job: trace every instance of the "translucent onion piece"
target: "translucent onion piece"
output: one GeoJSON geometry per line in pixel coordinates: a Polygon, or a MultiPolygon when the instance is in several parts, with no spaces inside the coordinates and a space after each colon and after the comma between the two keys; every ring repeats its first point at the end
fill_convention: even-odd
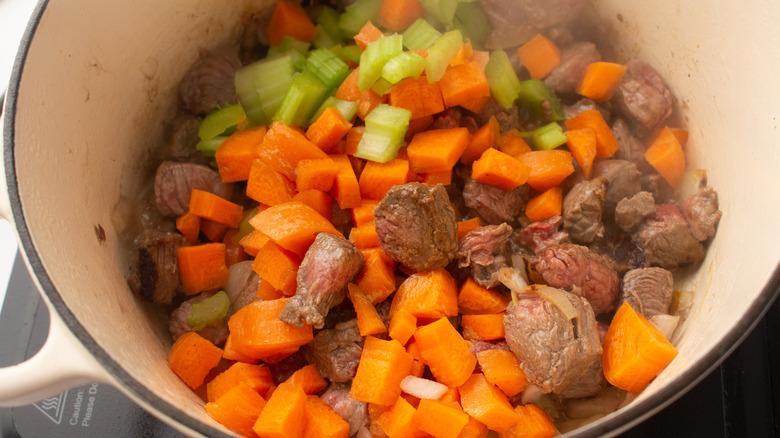
{"type": "Polygon", "coordinates": [[[230,302],[235,302],[238,296],[243,289],[252,271],[252,260],[235,263],[228,268],[228,279],[224,289],[229,298],[230,302]]]}
{"type": "Polygon", "coordinates": [[[540,389],[535,385],[527,385],[522,392],[521,399],[521,403],[524,405],[537,402],[544,395],[540,389]]]}
{"type": "Polygon", "coordinates": [[[682,202],[687,197],[695,194],[702,188],[707,187],[707,175],[705,170],[701,169],[690,169],[685,172],[683,178],[677,191],[676,197],[678,202],[682,202]]]}
{"type": "Polygon", "coordinates": [[[563,313],[566,318],[570,320],[577,317],[577,311],[573,304],[569,300],[567,296],[568,292],[555,288],[544,285],[534,285],[531,289],[535,292],[543,299],[553,304],[563,313]]]}
{"type": "Polygon", "coordinates": [[[516,268],[503,267],[499,270],[498,277],[499,281],[513,292],[518,293],[525,288],[528,287],[528,283],[521,270],[516,268]]]}
{"type": "Polygon", "coordinates": [[[364,426],[359,429],[357,433],[356,438],[373,438],[373,436],[368,427],[364,426]]]}
{"type": "Polygon", "coordinates": [[[424,379],[409,375],[402,380],[400,385],[402,390],[406,393],[421,399],[428,399],[437,400],[443,396],[447,392],[448,388],[446,385],[430,380],[424,379]]]}
{"type": "Polygon", "coordinates": [[[680,320],[680,316],[675,315],[675,316],[663,314],[653,316],[648,320],[654,326],[669,340],[670,340],[680,320]]]}

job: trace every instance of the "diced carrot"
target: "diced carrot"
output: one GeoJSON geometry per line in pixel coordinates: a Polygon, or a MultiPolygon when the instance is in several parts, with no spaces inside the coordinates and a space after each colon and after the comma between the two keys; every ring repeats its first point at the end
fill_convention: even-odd
{"type": "Polygon", "coordinates": [[[279,45],[285,36],[289,36],[297,40],[302,41],[309,42],[313,41],[317,34],[317,30],[300,4],[287,0],[277,2],[273,13],[267,27],[266,32],[270,45],[273,46],[279,45]]]}
{"type": "Polygon", "coordinates": [[[254,228],[269,237],[277,244],[286,250],[294,253],[302,257],[315,238],[317,232],[324,232],[336,235],[341,235],[331,223],[315,210],[307,205],[300,202],[293,201],[273,206],[259,213],[249,221],[254,228]]]}
{"type": "Polygon", "coordinates": [[[346,136],[346,140],[344,153],[348,155],[353,155],[357,152],[357,148],[362,138],[366,126],[353,126],[348,132],[346,136]]]}
{"type": "Polygon", "coordinates": [[[262,142],[266,132],[265,126],[258,126],[234,133],[219,146],[215,154],[215,158],[220,176],[223,182],[246,181],[249,177],[251,164],[254,159],[258,158],[257,149],[262,142]]]}
{"type": "Polygon", "coordinates": [[[319,397],[314,395],[309,395],[306,400],[305,411],[305,420],[306,424],[303,436],[305,438],[347,438],[349,434],[349,424],[332,408],[319,397]]]}
{"type": "Polygon", "coordinates": [[[574,117],[567,119],[564,123],[569,131],[586,128],[592,129],[596,136],[596,156],[600,158],[610,158],[620,148],[620,144],[615,137],[600,111],[593,109],[584,111],[574,117]]]}
{"type": "Polygon", "coordinates": [[[466,342],[445,316],[432,323],[421,327],[414,333],[414,338],[417,343],[423,362],[427,365],[438,382],[451,387],[463,385],[473,372],[477,362],[476,358],[469,349],[466,342]]]}
{"type": "Polygon", "coordinates": [[[208,402],[205,406],[206,411],[217,421],[229,429],[245,437],[258,437],[253,428],[254,423],[266,405],[265,399],[246,383],[239,383],[226,392],[218,399],[208,402]]]}
{"type": "Polygon", "coordinates": [[[689,133],[688,130],[679,128],[668,128],[671,130],[675,137],[683,148],[684,148],[687,142],[688,137],[689,133]]]}
{"type": "Polygon", "coordinates": [[[426,365],[422,362],[416,359],[415,359],[413,363],[411,371],[410,370],[410,375],[417,377],[422,378],[424,374],[426,365]]]}
{"type": "MultiPolygon", "coordinates": [[[[405,141],[409,142],[414,135],[427,129],[433,124],[434,120],[434,116],[432,115],[425,116],[410,120],[408,129],[405,135],[405,141]]],[[[405,151],[405,147],[401,149],[405,151]]],[[[400,157],[400,150],[399,155],[400,157]]]]}
{"type": "Polygon", "coordinates": [[[174,373],[191,388],[195,389],[201,386],[209,372],[218,365],[222,356],[222,350],[195,332],[190,331],[184,334],[175,341],[168,354],[168,362],[169,366],[174,373]]]}
{"type": "Polygon", "coordinates": [[[189,295],[222,287],[227,283],[228,272],[225,260],[225,245],[221,243],[209,243],[195,246],[184,246],[176,249],[176,253],[180,278],[184,292],[189,295]]]}
{"type": "Polygon", "coordinates": [[[391,406],[378,405],[373,403],[368,403],[367,408],[369,420],[369,430],[372,436],[378,438],[387,438],[388,436],[381,428],[380,424],[382,421],[382,416],[393,407],[391,406]]]}
{"type": "Polygon", "coordinates": [[[458,312],[456,283],[449,273],[440,267],[430,270],[413,274],[406,279],[399,287],[391,303],[390,314],[391,319],[399,309],[404,308],[416,317],[427,321],[436,320],[442,317],[456,316],[458,312]]]}
{"type": "Polygon", "coordinates": [[[418,78],[407,78],[392,86],[389,90],[389,101],[392,106],[406,109],[412,112],[412,120],[436,114],[445,110],[441,89],[438,82],[429,82],[425,76],[421,76],[418,78]]]}
{"type": "Polygon", "coordinates": [[[206,219],[201,218],[200,224],[202,229],[200,230],[207,239],[212,242],[221,242],[227,230],[228,226],[224,224],[206,219]]]}
{"type": "Polygon", "coordinates": [[[352,208],[352,212],[353,224],[356,226],[360,226],[374,221],[375,219],[373,212],[377,205],[379,201],[375,200],[367,199],[362,199],[361,205],[356,207],[352,208]]]}
{"type": "Polygon", "coordinates": [[[444,102],[446,108],[461,105],[470,101],[488,96],[490,96],[490,90],[487,79],[482,68],[475,62],[468,62],[463,64],[448,68],[439,82],[442,95],[444,102]]]}
{"type": "Polygon", "coordinates": [[[615,314],[605,336],[603,346],[603,368],[605,377],[612,385],[636,395],[640,392],[676,357],[678,353],[674,346],[645,318],[634,310],[628,303],[624,302],[615,314]]]}
{"type": "Polygon", "coordinates": [[[670,128],[665,127],[651,145],[646,151],[644,157],[655,169],[672,187],[677,188],[680,184],[684,174],[686,162],[684,153],[681,145],[670,128]]]}
{"type": "Polygon", "coordinates": [[[226,200],[212,193],[196,189],[193,189],[190,196],[189,212],[202,218],[207,219],[224,224],[232,228],[237,228],[243,219],[243,207],[226,200]]]}
{"type": "Polygon", "coordinates": [[[404,393],[402,393],[400,397],[405,399],[410,405],[416,409],[419,405],[420,401],[420,399],[410,394],[404,393]]]}
{"type": "Polygon", "coordinates": [[[372,161],[367,161],[359,179],[360,190],[362,199],[372,199],[379,200],[383,199],[388,190],[394,186],[403,184],[407,182],[407,175],[409,171],[409,161],[400,158],[396,158],[384,163],[380,163],[372,161]]]}
{"type": "Polygon", "coordinates": [[[461,107],[475,114],[480,114],[483,110],[488,102],[489,102],[492,97],[488,96],[486,97],[482,97],[471,100],[460,104],[461,107]]]}
{"type": "Polygon", "coordinates": [[[519,420],[515,426],[504,432],[499,434],[499,438],[550,438],[558,434],[557,430],[551,420],[542,409],[532,404],[515,406],[515,410],[519,416],[519,420]]]}
{"type": "Polygon", "coordinates": [[[341,155],[332,155],[331,157],[338,167],[338,172],[334,181],[333,187],[330,193],[341,209],[353,208],[361,205],[362,201],[358,179],[348,157],[340,154],[341,155]]]}
{"type": "MultiPolygon", "coordinates": [[[[470,62],[473,52],[473,48],[470,41],[465,41],[461,46],[454,58],[450,62],[450,66],[456,66],[464,64],[470,62]]],[[[477,64],[480,69],[484,71],[484,67],[477,64]]]]}
{"type": "Polygon", "coordinates": [[[472,52],[471,59],[479,64],[482,69],[484,70],[490,58],[490,52],[483,50],[473,50],[472,52]]]}
{"type": "Polygon", "coordinates": [[[461,287],[458,297],[458,304],[459,312],[464,315],[493,314],[504,312],[509,302],[509,297],[493,289],[488,289],[481,286],[474,281],[472,277],[468,277],[461,287]]]}
{"type": "Polygon", "coordinates": [[[567,141],[567,145],[577,163],[582,170],[586,178],[589,178],[590,173],[597,151],[597,141],[595,133],[592,129],[588,128],[578,129],[566,131],[567,141]]]}
{"type": "Polygon", "coordinates": [[[248,197],[263,204],[271,206],[290,201],[295,192],[294,184],[283,174],[276,171],[260,159],[256,159],[252,162],[247,184],[246,193],[248,197]]]}
{"type": "Polygon", "coordinates": [[[238,242],[235,236],[239,231],[235,229],[230,229],[225,234],[222,243],[225,244],[226,249],[225,264],[229,267],[236,263],[243,261],[247,259],[247,255],[242,246],[238,242]]]}
{"type": "Polygon", "coordinates": [[[464,338],[470,340],[476,340],[487,341],[500,339],[504,338],[505,334],[504,329],[504,314],[482,314],[480,315],[462,315],[462,321],[461,326],[464,338]]]}
{"type": "Polygon", "coordinates": [[[263,397],[274,382],[270,372],[269,368],[264,366],[240,362],[236,362],[226,370],[219,374],[207,384],[207,396],[209,402],[216,401],[232,388],[240,384],[246,385],[263,397]]]}
{"type": "Polygon", "coordinates": [[[274,122],[271,126],[258,149],[258,155],[268,166],[284,175],[291,180],[295,180],[295,170],[300,160],[307,159],[316,159],[327,158],[327,154],[308,139],[299,131],[280,122],[274,122]]]}
{"type": "Polygon", "coordinates": [[[436,185],[436,184],[449,185],[452,180],[452,169],[447,171],[438,172],[424,173],[420,174],[420,182],[436,185]]]}
{"type": "Polygon", "coordinates": [[[378,28],[370,21],[367,21],[365,25],[361,29],[353,38],[356,43],[361,49],[361,50],[365,50],[366,46],[371,43],[378,40],[384,36],[383,32],[378,28]]]}
{"type": "Polygon", "coordinates": [[[414,406],[408,402],[406,398],[399,396],[393,403],[391,408],[381,413],[378,417],[377,422],[383,432],[390,438],[421,438],[427,435],[420,432],[418,428],[414,425],[414,421],[416,410],[414,406]]]}
{"type": "Polygon", "coordinates": [[[437,438],[458,438],[468,422],[469,416],[459,407],[455,406],[435,400],[425,399],[421,399],[413,422],[420,430],[428,433],[437,438]]]}
{"type": "Polygon", "coordinates": [[[377,16],[377,20],[378,24],[393,32],[401,32],[411,25],[414,21],[423,16],[425,12],[419,0],[384,0],[377,16]]]}
{"type": "Polygon", "coordinates": [[[321,190],[309,190],[301,191],[292,198],[293,201],[297,201],[307,205],[316,211],[326,219],[331,221],[332,213],[333,199],[326,193],[321,190]]]}
{"type": "Polygon", "coordinates": [[[518,48],[517,53],[521,62],[533,79],[542,79],[561,63],[561,55],[560,50],[555,43],[538,33],[536,36],[518,48]]]}
{"type": "Polygon", "coordinates": [[[256,297],[262,300],[273,300],[281,298],[285,296],[283,292],[275,288],[270,282],[265,280],[261,281],[256,294],[256,297]]]}
{"type": "Polygon", "coordinates": [[[389,328],[389,337],[398,341],[403,345],[405,345],[417,329],[417,318],[411,313],[405,309],[402,308],[398,310],[390,321],[389,328]]]}
{"type": "Polygon", "coordinates": [[[190,212],[188,212],[181,215],[176,218],[176,227],[182,234],[190,244],[195,244],[198,239],[200,231],[200,226],[201,218],[190,212]]]}
{"type": "Polygon", "coordinates": [[[489,431],[486,426],[475,419],[469,415],[469,421],[461,433],[460,438],[487,438],[489,431]]]}
{"type": "Polygon", "coordinates": [[[241,363],[254,364],[258,361],[238,351],[233,348],[233,337],[229,334],[225,342],[223,349],[223,356],[222,356],[225,360],[241,362],[241,363]]]}
{"type": "Polygon", "coordinates": [[[458,240],[462,239],[465,235],[477,228],[482,226],[481,220],[477,217],[466,220],[457,223],[458,229],[458,240]]]}
{"type": "Polygon", "coordinates": [[[370,222],[360,226],[352,228],[350,232],[349,239],[357,249],[364,249],[378,247],[380,246],[378,234],[377,234],[374,222],[370,222]]]}
{"type": "Polygon", "coordinates": [[[472,165],[472,178],[479,182],[497,187],[507,191],[511,190],[524,184],[528,180],[532,170],[523,162],[512,156],[493,148],[489,148],[472,165]]]}
{"type": "Polygon", "coordinates": [[[590,99],[598,103],[601,103],[611,99],[620,84],[627,69],[625,65],[607,62],[593,62],[586,68],[585,73],[577,89],[577,93],[590,99]]]}
{"type": "Polygon", "coordinates": [[[396,283],[394,273],[394,266],[387,263],[385,259],[386,255],[380,248],[379,251],[373,252],[367,256],[365,264],[358,278],[357,284],[371,303],[375,305],[385,300],[391,294],[396,290],[396,283]]]}
{"type": "Polygon", "coordinates": [[[387,332],[387,328],[378,313],[375,307],[363,293],[359,286],[350,283],[348,286],[348,295],[353,304],[357,318],[357,323],[359,330],[361,336],[368,336],[387,332]]]}
{"type": "Polygon", "coordinates": [[[383,405],[391,405],[397,400],[401,393],[400,383],[402,379],[408,375],[411,369],[413,359],[399,342],[395,340],[384,341],[368,335],[365,340],[363,349],[354,380],[350,392],[350,397],[356,400],[383,405]]]}
{"type": "Polygon", "coordinates": [[[371,89],[361,91],[358,84],[359,72],[359,68],[355,68],[352,72],[342,83],[339,87],[334,96],[339,99],[358,103],[358,107],[357,116],[363,119],[377,106],[384,100],[384,99],[371,89]]]}
{"type": "Polygon", "coordinates": [[[521,155],[518,159],[527,165],[532,170],[526,183],[539,192],[543,192],[553,187],[557,186],[567,178],[570,174],[574,173],[574,166],[572,162],[572,157],[570,151],[558,150],[542,150],[540,151],[534,151],[521,155]]]}
{"type": "Polygon", "coordinates": [[[531,151],[531,148],[520,135],[518,129],[514,128],[502,134],[498,139],[496,143],[496,148],[501,151],[511,156],[516,157],[531,151]]]}
{"type": "Polygon", "coordinates": [[[473,135],[471,141],[461,157],[461,162],[468,165],[477,159],[487,150],[496,145],[498,139],[501,134],[499,125],[495,116],[491,116],[487,123],[477,130],[473,135]]]}
{"type": "Polygon", "coordinates": [[[487,381],[501,389],[509,398],[520,393],[529,383],[521,367],[517,356],[511,351],[500,349],[482,350],[475,355],[487,381]]]}
{"type": "Polygon", "coordinates": [[[255,301],[237,311],[228,321],[230,335],[233,339],[233,348],[250,357],[260,360],[277,360],[288,356],[313,339],[313,332],[311,326],[296,327],[279,320],[279,315],[288,299],[283,298],[278,300],[268,301],[255,301]]]}
{"type": "Polygon", "coordinates": [[[250,255],[254,257],[266,243],[270,241],[270,238],[269,238],[257,230],[253,230],[238,242],[243,247],[245,252],[250,255]]]}
{"type": "Polygon", "coordinates": [[[420,354],[419,346],[413,336],[406,344],[406,349],[409,354],[416,360],[422,362],[424,360],[420,354]]]}
{"type": "Polygon", "coordinates": [[[256,434],[263,438],[282,438],[303,437],[306,423],[305,411],[307,396],[300,386],[283,382],[274,391],[268,399],[266,405],[254,424],[253,429],[256,434]]]}
{"type": "Polygon", "coordinates": [[[294,254],[287,251],[269,239],[267,243],[261,247],[256,256],[252,266],[253,271],[275,288],[281,291],[287,296],[291,296],[295,294],[297,272],[301,262],[301,258],[294,254]]]}
{"type": "Polygon", "coordinates": [[[460,397],[459,392],[457,387],[448,387],[447,392],[438,399],[445,403],[449,403],[460,407],[460,397]]]}
{"type": "Polygon", "coordinates": [[[350,122],[346,121],[338,109],[334,107],[331,107],[326,109],[318,119],[312,124],[308,128],[306,135],[312,142],[326,152],[328,152],[345,136],[352,126],[350,122]]]}
{"type": "Polygon", "coordinates": [[[309,364],[296,371],[288,378],[287,382],[301,386],[301,387],[307,395],[312,395],[317,394],[325,389],[329,385],[322,376],[316,364],[309,364]]]}
{"type": "Polygon", "coordinates": [[[426,131],[416,134],[408,145],[407,150],[411,170],[418,173],[437,172],[451,170],[470,143],[471,135],[467,128],[451,128],[426,131]]]}
{"type": "Polygon", "coordinates": [[[329,157],[318,159],[308,159],[300,160],[296,168],[296,176],[295,183],[298,191],[313,190],[319,190],[325,192],[329,191],[332,187],[339,168],[329,157]]]}
{"type": "Polygon", "coordinates": [[[562,191],[561,187],[554,187],[529,200],[526,206],[526,216],[533,222],[545,220],[557,215],[560,215],[562,210],[562,191]]]}
{"type": "Polygon", "coordinates": [[[466,382],[459,387],[461,399],[461,404],[465,412],[475,419],[484,424],[490,429],[500,433],[509,430],[519,421],[520,417],[512,407],[506,395],[499,389],[488,382],[483,374],[477,373],[470,376],[466,382]]]}

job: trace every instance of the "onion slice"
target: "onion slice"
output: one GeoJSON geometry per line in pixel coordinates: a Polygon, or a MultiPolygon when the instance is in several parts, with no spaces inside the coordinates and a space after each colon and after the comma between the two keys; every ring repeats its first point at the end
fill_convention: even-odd
{"type": "Polygon", "coordinates": [[[568,292],[559,289],[544,285],[531,285],[531,290],[539,295],[543,299],[554,305],[563,313],[566,318],[570,320],[579,316],[576,309],[567,296],[568,292]]]}
{"type": "Polygon", "coordinates": [[[650,318],[649,321],[654,326],[665,336],[667,340],[671,340],[671,338],[680,320],[680,316],[675,316],[664,314],[659,314],[650,318]]]}
{"type": "Polygon", "coordinates": [[[421,399],[426,399],[437,400],[443,396],[448,390],[447,386],[431,380],[419,378],[415,376],[408,375],[401,381],[400,388],[406,393],[421,399]]]}

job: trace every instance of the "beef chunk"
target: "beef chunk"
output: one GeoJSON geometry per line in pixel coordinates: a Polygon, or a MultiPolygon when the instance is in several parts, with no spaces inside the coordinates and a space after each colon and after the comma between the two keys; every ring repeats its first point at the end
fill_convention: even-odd
{"type": "Polygon", "coordinates": [[[613,134],[620,144],[619,148],[613,156],[614,159],[630,161],[636,165],[638,170],[643,173],[647,173],[653,170],[650,165],[644,157],[646,149],[642,142],[633,135],[628,123],[623,118],[619,118],[614,121],[611,129],[613,134]]]}
{"type": "Polygon", "coordinates": [[[648,265],[661,267],[667,269],[674,269],[678,267],[694,264],[702,260],[705,254],[703,246],[690,233],[688,224],[682,212],[677,206],[670,204],[658,204],[654,213],[647,217],[632,235],[633,241],[643,250],[648,265]]]}
{"type": "Polygon", "coordinates": [[[143,231],[135,241],[136,248],[131,266],[131,274],[128,280],[129,287],[144,300],[159,303],[170,304],[180,284],[176,251],[178,247],[187,245],[186,239],[180,233],[158,231],[153,229],[143,231]]]}
{"type": "Polygon", "coordinates": [[[560,94],[573,94],[579,85],[584,75],[587,68],[591,63],[601,61],[602,57],[595,44],[588,42],[576,42],[561,49],[561,63],[548,74],[543,82],[556,92],[560,94]]]}
{"type": "Polygon", "coordinates": [[[163,161],[156,171],[154,188],[156,204],[161,214],[168,216],[177,216],[188,212],[191,190],[196,189],[206,191],[227,199],[231,197],[233,190],[233,186],[222,182],[218,173],[206,166],[202,165],[169,161],[163,161]]]}
{"type": "Polygon", "coordinates": [[[665,269],[656,267],[636,269],[627,272],[624,276],[622,282],[622,301],[626,301],[638,312],[648,319],[658,314],[668,314],[673,292],[673,277],[671,272],[665,269]]]}
{"type": "Polygon", "coordinates": [[[460,127],[461,120],[462,116],[461,112],[455,109],[451,108],[435,116],[431,129],[450,129],[460,127]]]}
{"type": "Polygon", "coordinates": [[[510,223],[515,221],[520,214],[524,211],[525,205],[528,199],[528,188],[525,184],[510,191],[506,191],[497,187],[491,185],[480,183],[472,179],[466,181],[463,191],[463,195],[466,207],[472,210],[487,224],[499,224],[505,222],[510,223]]]}
{"type": "Polygon", "coordinates": [[[456,256],[458,248],[457,223],[454,210],[448,198],[446,189],[440,184],[435,186],[419,183],[407,183],[390,189],[374,211],[376,227],[382,249],[394,260],[417,272],[445,266],[456,256]]]}
{"type": "Polygon", "coordinates": [[[341,209],[338,204],[334,199],[332,202],[331,217],[331,221],[335,228],[344,235],[348,235],[352,227],[352,217],[350,209],[341,209]]]}
{"type": "Polygon", "coordinates": [[[598,110],[602,115],[605,120],[610,120],[611,116],[611,112],[608,101],[602,104],[599,104],[587,98],[583,98],[571,105],[564,105],[563,110],[566,118],[571,118],[587,110],[598,110]]]}
{"type": "Polygon", "coordinates": [[[644,191],[650,192],[652,194],[656,204],[667,203],[674,198],[675,189],[657,173],[651,173],[649,174],[644,174],[640,177],[640,181],[643,192],[644,191]]]}
{"type": "Polygon", "coordinates": [[[593,252],[586,247],[572,244],[563,244],[549,247],[534,257],[531,261],[532,268],[540,275],[544,282],[550,286],[570,291],[587,299],[597,315],[612,310],[618,297],[619,289],[619,282],[617,273],[602,256],[593,252]]]}
{"type": "Polygon", "coordinates": [[[573,240],[588,243],[604,235],[604,226],[601,220],[607,191],[607,178],[597,177],[589,180],[583,180],[574,185],[564,198],[562,206],[564,229],[573,240]]]}
{"type": "MultiPolygon", "coordinates": [[[[185,301],[176,309],[172,312],[169,324],[169,330],[174,341],[186,333],[193,330],[187,323],[187,319],[192,305],[205,301],[213,296],[216,292],[205,292],[185,301]]],[[[214,344],[219,345],[226,341],[229,331],[227,321],[227,316],[221,320],[215,323],[198,330],[197,333],[214,344]]]]}
{"type": "Polygon", "coordinates": [[[472,135],[479,129],[479,126],[475,118],[471,116],[463,116],[460,123],[460,127],[466,127],[472,135]]]}
{"type": "Polygon", "coordinates": [[[508,241],[512,233],[512,228],[505,223],[499,225],[491,225],[479,227],[466,234],[460,241],[458,255],[459,261],[457,265],[461,268],[470,267],[472,278],[480,285],[486,288],[493,288],[499,285],[498,271],[507,264],[508,241]]]}
{"type": "Polygon", "coordinates": [[[158,155],[160,159],[201,164],[208,164],[209,158],[195,148],[200,139],[198,135],[199,127],[201,122],[200,118],[190,114],[181,114],[174,119],[170,126],[170,133],[165,144],[161,149],[158,155]]]}
{"type": "Polygon", "coordinates": [[[352,243],[342,237],[326,233],[319,233],[305,255],[297,274],[297,287],[295,295],[289,299],[279,317],[283,321],[291,325],[301,327],[304,323],[320,329],[324,326],[324,319],[330,309],[340,303],[346,295],[347,284],[353,279],[362,268],[365,262],[363,255],[352,243]]]}
{"type": "Polygon", "coordinates": [[[206,115],[219,106],[236,103],[237,99],[234,81],[235,72],[242,66],[236,50],[223,49],[214,52],[207,57],[199,61],[185,76],[180,84],[179,93],[184,107],[193,114],[206,115]]]}
{"type": "Polygon", "coordinates": [[[333,329],[327,329],[319,331],[312,341],[304,347],[304,353],[309,362],[316,364],[322,376],[333,382],[348,382],[354,378],[362,352],[363,338],[359,332],[356,318],[345,322],[337,324],[333,329]]]}
{"type": "Polygon", "coordinates": [[[648,216],[655,212],[655,202],[652,194],[645,191],[641,191],[629,198],[625,198],[618,203],[614,213],[614,217],[616,225],[626,232],[630,232],[648,216]]]}
{"type": "Polygon", "coordinates": [[[612,99],[616,110],[635,124],[636,131],[641,137],[663,123],[672,114],[673,96],[661,78],[652,67],[640,60],[634,59],[626,64],[627,69],[621,83],[612,99]]]}
{"type": "Polygon", "coordinates": [[[495,116],[500,128],[501,132],[505,132],[515,128],[519,129],[522,128],[522,124],[517,107],[513,105],[509,110],[500,105],[493,99],[490,98],[476,119],[480,125],[486,124],[492,116],[495,116]]]}
{"type": "Polygon", "coordinates": [[[717,194],[711,187],[705,187],[694,194],[687,197],[682,204],[682,210],[689,224],[691,233],[696,240],[703,241],[714,236],[722,213],[719,209],[717,194]]]}
{"type": "Polygon", "coordinates": [[[504,320],[507,343],[518,358],[525,374],[529,381],[545,393],[561,393],[586,373],[591,366],[601,358],[602,350],[598,335],[594,312],[586,300],[568,292],[562,292],[577,311],[577,317],[570,320],[553,304],[540,298],[536,293],[520,294],[517,301],[509,304],[504,320]]]}
{"type": "Polygon", "coordinates": [[[511,26],[519,21],[530,23],[539,29],[566,23],[578,16],[580,7],[585,2],[581,0],[483,0],[481,3],[484,13],[493,27],[511,26]]]}
{"type": "Polygon", "coordinates": [[[231,297],[231,302],[228,315],[231,315],[252,302],[260,300],[257,296],[257,292],[261,282],[261,278],[253,271],[247,277],[246,281],[238,292],[235,297],[231,297]]]}
{"type": "Polygon", "coordinates": [[[559,394],[561,399],[572,399],[592,397],[596,396],[606,387],[607,383],[603,373],[602,361],[600,357],[586,372],[586,373],[576,380],[559,394]]]}
{"type": "Polygon", "coordinates": [[[593,167],[593,176],[597,177],[601,176],[607,179],[608,185],[605,202],[605,208],[611,217],[618,203],[623,199],[632,196],[641,191],[640,173],[635,164],[629,161],[621,160],[602,160],[595,163],[593,167]]]}
{"type": "Polygon", "coordinates": [[[347,383],[335,383],[330,385],[326,391],[319,397],[327,404],[349,424],[348,436],[354,436],[360,428],[368,425],[369,418],[366,403],[361,401],[356,400],[350,397],[351,385],[347,383]]]}
{"type": "Polygon", "coordinates": [[[645,258],[643,252],[639,248],[632,240],[630,235],[610,226],[606,230],[605,236],[588,246],[594,252],[603,256],[604,260],[610,263],[613,269],[619,273],[624,273],[629,270],[639,268],[645,266],[645,258]]]}
{"type": "Polygon", "coordinates": [[[299,350],[275,363],[268,363],[269,368],[274,384],[278,386],[280,384],[288,380],[290,376],[308,364],[304,354],[299,348],[299,350]]]}
{"type": "Polygon", "coordinates": [[[512,239],[516,244],[521,245],[529,249],[535,253],[539,253],[547,247],[569,242],[569,234],[558,230],[563,218],[556,215],[546,220],[535,222],[521,229],[514,232],[512,239]]]}

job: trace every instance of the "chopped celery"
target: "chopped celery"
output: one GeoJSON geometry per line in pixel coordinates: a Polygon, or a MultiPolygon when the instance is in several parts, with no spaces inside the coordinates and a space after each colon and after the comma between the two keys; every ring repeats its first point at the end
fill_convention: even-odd
{"type": "Polygon", "coordinates": [[[391,88],[393,84],[386,79],[381,76],[374,84],[371,88],[377,95],[382,96],[391,88]]]}
{"type": "Polygon", "coordinates": [[[457,30],[447,32],[435,41],[433,45],[428,50],[428,56],[426,60],[425,70],[428,80],[431,82],[439,81],[443,76],[450,62],[457,54],[463,44],[461,32],[457,30]]]}
{"type": "Polygon", "coordinates": [[[334,107],[341,113],[345,120],[350,121],[354,118],[357,112],[357,103],[343,100],[330,96],[323,103],[314,115],[310,120],[310,124],[317,120],[327,108],[334,107]]]}
{"type": "Polygon", "coordinates": [[[334,42],[334,45],[340,44],[346,39],[344,34],[339,25],[340,13],[328,6],[323,6],[317,18],[318,27],[321,31],[326,33],[330,39],[334,42]]]}
{"type": "Polygon", "coordinates": [[[398,34],[383,37],[367,45],[360,58],[360,66],[358,82],[361,91],[371,88],[380,77],[383,69],[388,60],[397,55],[403,52],[403,48],[402,35],[398,34]]]}
{"type": "Polygon", "coordinates": [[[295,51],[301,54],[305,54],[308,50],[310,46],[310,43],[296,40],[289,36],[284,36],[280,44],[275,46],[271,46],[268,50],[268,54],[267,56],[271,57],[280,54],[286,53],[291,51],[295,51]]]}
{"type": "Polygon", "coordinates": [[[549,102],[551,112],[549,120],[554,121],[561,121],[565,119],[565,115],[562,108],[559,100],[553,91],[539,79],[531,79],[520,82],[519,97],[519,101],[527,107],[532,116],[540,120],[545,120],[548,118],[543,114],[542,105],[545,101],[549,102]]]}
{"type": "Polygon", "coordinates": [[[280,106],[273,118],[274,121],[279,121],[289,125],[294,125],[303,128],[307,127],[311,117],[325,99],[329,90],[327,86],[318,78],[316,74],[309,70],[305,70],[294,78],[280,106]]]}
{"type": "Polygon", "coordinates": [[[217,149],[229,136],[217,136],[207,140],[202,140],[196,144],[196,149],[202,153],[206,156],[210,157],[214,157],[217,149]]]}
{"type": "Polygon", "coordinates": [[[254,227],[249,222],[258,212],[258,208],[254,206],[254,208],[245,212],[243,218],[242,222],[238,225],[238,230],[231,238],[234,244],[238,245],[241,239],[242,239],[253,231],[254,231],[254,227]]]}
{"type": "Polygon", "coordinates": [[[192,305],[187,316],[186,323],[194,331],[198,331],[221,320],[226,316],[230,306],[230,301],[228,296],[225,291],[219,291],[211,297],[203,301],[192,305]]]}
{"type": "Polygon", "coordinates": [[[393,84],[397,83],[404,79],[410,77],[418,78],[424,69],[426,61],[423,57],[416,53],[412,52],[403,52],[388,60],[383,68],[381,77],[393,84]]]}
{"type": "Polygon", "coordinates": [[[309,70],[313,72],[329,89],[333,89],[339,86],[349,74],[350,70],[346,63],[339,58],[331,51],[327,49],[318,49],[311,52],[306,62],[309,70]]]}
{"type": "Polygon", "coordinates": [[[199,126],[198,135],[201,140],[208,140],[226,132],[229,129],[237,126],[242,120],[246,119],[246,115],[240,103],[215,110],[206,116],[201,122],[199,126]]]}
{"type": "Polygon", "coordinates": [[[413,23],[402,33],[404,46],[410,50],[415,50],[430,47],[442,34],[425,20],[423,18],[419,18],[413,23]]]}
{"type": "Polygon", "coordinates": [[[520,92],[520,82],[514,69],[507,55],[502,49],[491,52],[489,60],[485,68],[485,74],[490,85],[491,94],[496,101],[505,108],[510,108],[518,97],[520,92]]]}
{"type": "Polygon", "coordinates": [[[383,0],[360,0],[347,7],[344,12],[339,18],[338,26],[344,33],[345,37],[350,38],[357,34],[368,21],[375,21],[377,15],[382,5],[383,0]]]}
{"type": "Polygon", "coordinates": [[[380,104],[365,117],[365,130],[354,156],[381,163],[386,162],[396,157],[399,149],[404,143],[404,137],[408,128],[411,117],[411,111],[384,104],[380,104]]]}
{"type": "Polygon", "coordinates": [[[279,107],[293,79],[295,72],[293,55],[289,53],[267,58],[248,65],[236,71],[235,80],[236,92],[250,122],[256,125],[263,125],[268,124],[279,107]]]}
{"type": "Polygon", "coordinates": [[[475,2],[459,2],[455,15],[459,27],[470,40],[474,48],[478,50],[482,48],[486,39],[491,32],[492,28],[479,4],[475,2]]]}
{"type": "Polygon", "coordinates": [[[362,49],[356,45],[346,45],[341,50],[341,56],[345,59],[353,62],[358,65],[360,61],[360,57],[362,53],[362,49]]]}
{"type": "Polygon", "coordinates": [[[564,133],[560,125],[556,122],[552,122],[532,131],[531,141],[531,145],[534,150],[552,150],[566,143],[567,141],[567,137],[564,133]]]}
{"type": "Polygon", "coordinates": [[[320,49],[328,49],[338,44],[327,32],[326,33],[320,24],[315,26],[317,30],[317,34],[315,38],[312,42],[315,48],[320,49]]]}
{"type": "Polygon", "coordinates": [[[427,13],[443,24],[446,25],[450,24],[453,20],[459,0],[420,0],[420,2],[427,13]]]}

